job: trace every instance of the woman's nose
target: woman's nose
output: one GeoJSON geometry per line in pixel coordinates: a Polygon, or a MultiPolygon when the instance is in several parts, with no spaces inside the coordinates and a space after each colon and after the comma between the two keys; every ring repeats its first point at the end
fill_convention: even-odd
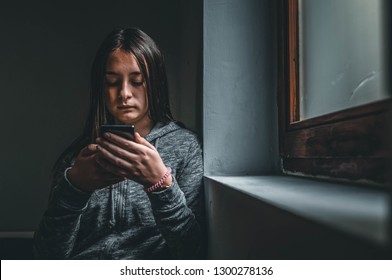
{"type": "Polygon", "coordinates": [[[130,86],[129,87],[128,83],[123,83],[122,87],[121,88],[119,98],[124,101],[125,100],[126,100],[132,97],[132,92],[130,86]]]}

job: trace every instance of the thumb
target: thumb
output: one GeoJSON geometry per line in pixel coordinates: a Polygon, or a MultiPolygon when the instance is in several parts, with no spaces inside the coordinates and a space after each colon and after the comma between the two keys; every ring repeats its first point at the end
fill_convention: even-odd
{"type": "Polygon", "coordinates": [[[149,147],[151,149],[156,150],[156,148],[145,139],[146,138],[141,137],[139,133],[135,132],[135,142],[142,145],[149,147]]]}

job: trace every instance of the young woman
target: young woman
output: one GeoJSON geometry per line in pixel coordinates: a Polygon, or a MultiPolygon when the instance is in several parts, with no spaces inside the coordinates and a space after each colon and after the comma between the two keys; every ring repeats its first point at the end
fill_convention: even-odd
{"type": "Polygon", "coordinates": [[[90,111],[83,134],[64,152],[55,166],[54,182],[47,210],[35,235],[35,253],[38,258],[51,259],[155,259],[202,258],[204,230],[202,178],[203,174],[202,153],[200,144],[194,134],[183,128],[174,121],[170,109],[166,74],[163,57],[158,47],[150,37],[137,28],[115,30],[107,37],[99,48],[92,67],[90,111]],[[136,132],[134,142],[109,132],[99,137],[99,127],[103,124],[133,124],[136,132]]]}

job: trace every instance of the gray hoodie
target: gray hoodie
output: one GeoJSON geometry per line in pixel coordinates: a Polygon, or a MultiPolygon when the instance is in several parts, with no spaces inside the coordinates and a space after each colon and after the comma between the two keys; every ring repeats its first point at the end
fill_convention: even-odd
{"type": "Polygon", "coordinates": [[[202,180],[203,174],[202,153],[199,141],[194,134],[174,123],[165,125],[158,123],[145,138],[156,147],[165,165],[172,168],[173,184],[170,188],[159,192],[146,193],[141,185],[131,180],[126,180],[109,187],[90,192],[83,192],[71,185],[64,176],[64,170],[71,165],[71,160],[64,160],[62,167],[57,170],[47,210],[44,215],[34,238],[36,258],[51,259],[158,259],[202,258],[204,238],[203,191],[202,180]]]}

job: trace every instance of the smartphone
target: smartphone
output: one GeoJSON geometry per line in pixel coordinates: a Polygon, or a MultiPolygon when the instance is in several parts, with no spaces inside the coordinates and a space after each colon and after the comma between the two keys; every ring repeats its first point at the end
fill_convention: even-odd
{"type": "Polygon", "coordinates": [[[102,138],[103,136],[103,134],[107,132],[115,134],[124,138],[128,140],[134,141],[134,132],[135,134],[134,126],[132,125],[101,125],[100,128],[99,134],[102,138]]]}

